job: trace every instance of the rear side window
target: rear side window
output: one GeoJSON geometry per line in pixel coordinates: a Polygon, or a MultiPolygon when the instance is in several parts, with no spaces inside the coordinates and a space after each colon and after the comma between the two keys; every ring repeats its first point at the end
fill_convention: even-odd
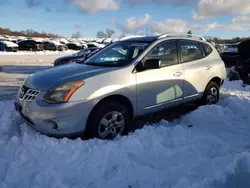
{"type": "Polygon", "coordinates": [[[203,43],[200,45],[202,45],[205,55],[207,56],[212,53],[213,50],[212,49],[209,45],[203,43]]]}
{"type": "Polygon", "coordinates": [[[186,62],[198,60],[203,58],[203,52],[201,48],[201,45],[197,42],[189,40],[180,40],[179,43],[180,51],[182,58],[182,62],[186,62]]]}

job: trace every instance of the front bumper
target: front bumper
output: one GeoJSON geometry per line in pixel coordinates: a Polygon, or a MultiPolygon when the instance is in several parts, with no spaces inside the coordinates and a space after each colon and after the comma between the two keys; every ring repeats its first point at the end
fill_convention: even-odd
{"type": "Polygon", "coordinates": [[[21,116],[30,126],[34,128],[38,131],[46,135],[59,138],[66,137],[71,137],[83,135],[88,117],[91,111],[95,105],[95,101],[83,101],[71,102],[60,104],[48,104],[42,100],[39,96],[38,98],[31,102],[27,101],[23,101],[16,99],[15,103],[15,107],[21,116]]]}

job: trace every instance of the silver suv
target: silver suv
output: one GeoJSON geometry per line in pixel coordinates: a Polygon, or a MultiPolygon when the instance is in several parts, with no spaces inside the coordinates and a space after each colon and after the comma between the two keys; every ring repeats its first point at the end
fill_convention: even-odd
{"type": "Polygon", "coordinates": [[[199,101],[203,104],[213,104],[218,102],[219,98],[219,89],[226,77],[226,73],[224,64],[217,51],[212,44],[199,37],[188,35],[164,34],[159,36],[135,37],[122,39],[108,46],[89,58],[83,63],[75,63],[52,68],[30,75],[19,90],[15,103],[16,108],[27,123],[42,133],[50,136],[59,137],[67,137],[85,135],[89,137],[97,137],[103,139],[113,138],[118,134],[122,134],[129,128],[131,120],[135,117],[153,113],[168,108],[192,101],[199,101]]]}

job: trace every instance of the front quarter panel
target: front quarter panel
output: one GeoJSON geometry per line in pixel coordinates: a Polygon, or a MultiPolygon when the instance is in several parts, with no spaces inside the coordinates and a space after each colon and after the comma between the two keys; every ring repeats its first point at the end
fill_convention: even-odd
{"type": "Polygon", "coordinates": [[[96,104],[103,99],[110,96],[115,95],[121,95],[129,99],[132,104],[133,105],[135,114],[136,104],[136,79],[135,74],[132,73],[132,69],[131,67],[128,67],[124,68],[120,68],[113,71],[98,75],[84,80],[85,84],[80,88],[71,96],[70,101],[92,101],[96,104]]]}

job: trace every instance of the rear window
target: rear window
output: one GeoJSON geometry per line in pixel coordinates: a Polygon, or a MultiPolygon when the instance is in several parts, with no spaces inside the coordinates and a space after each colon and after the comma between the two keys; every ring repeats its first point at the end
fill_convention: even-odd
{"type": "Polygon", "coordinates": [[[212,53],[213,50],[209,45],[202,43],[202,45],[205,55],[207,56],[212,53]]]}

